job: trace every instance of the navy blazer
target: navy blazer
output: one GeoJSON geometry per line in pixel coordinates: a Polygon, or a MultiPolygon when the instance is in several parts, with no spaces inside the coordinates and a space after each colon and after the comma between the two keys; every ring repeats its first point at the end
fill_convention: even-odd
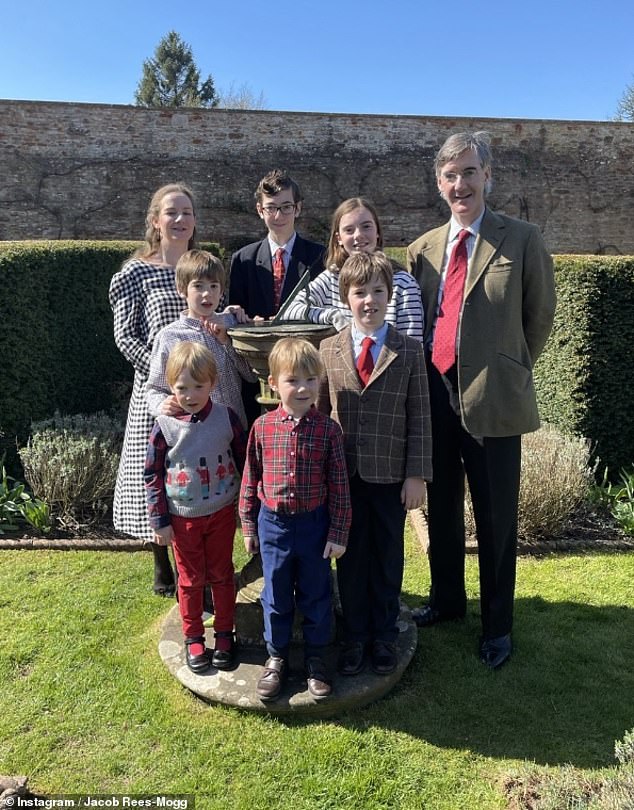
{"type": "MultiPolygon", "coordinates": [[[[268,238],[249,244],[233,254],[230,267],[229,288],[229,303],[242,306],[249,317],[260,316],[270,319],[276,312],[274,307],[272,262],[268,238]]],[[[305,271],[309,268],[311,281],[323,270],[325,249],[323,245],[306,239],[297,234],[286,273],[281,298],[282,303],[292,291],[305,271]]]]}

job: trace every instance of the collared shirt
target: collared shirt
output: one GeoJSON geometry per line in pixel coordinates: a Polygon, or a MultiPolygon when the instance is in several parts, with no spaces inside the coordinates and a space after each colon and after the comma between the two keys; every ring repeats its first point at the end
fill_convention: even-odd
{"type": "Polygon", "coordinates": [[[388,323],[384,322],[382,326],[373,333],[368,335],[358,330],[353,322],[351,326],[351,334],[353,346],[353,353],[356,364],[362,349],[362,342],[365,337],[371,337],[374,342],[370,350],[375,366],[386,338],[388,329],[388,323]]]}
{"type": "Polygon", "coordinates": [[[275,512],[290,515],[312,511],[327,502],[330,520],[327,542],[346,546],[351,517],[350,500],[342,431],[338,424],[312,406],[306,415],[297,421],[280,406],[257,419],[250,432],[240,496],[240,514],[244,537],[257,537],[257,520],[261,502],[275,512]]]}
{"type": "MultiPolygon", "coordinates": [[[[204,330],[200,320],[190,317],[186,309],[177,321],[170,323],[159,331],[155,338],[152,350],[149,373],[145,389],[146,399],[150,413],[154,416],[160,415],[162,403],[171,393],[165,374],[167,359],[171,350],[177,343],[182,341],[203,343],[212,353],[218,370],[217,379],[211,393],[212,401],[225,405],[235,411],[246,430],[247,422],[241,394],[241,378],[254,383],[257,379],[246,359],[237,353],[230,340],[225,344],[221,344],[214,335],[204,330]]],[[[216,313],[217,317],[229,328],[237,324],[236,316],[226,313],[216,313]]]]}
{"type": "MultiPolygon", "coordinates": [[[[146,492],[150,525],[154,528],[163,528],[170,525],[170,516],[165,487],[165,463],[169,447],[159,425],[156,422],[150,435],[144,470],[144,479],[146,483],[146,492]]],[[[231,446],[232,453],[239,471],[243,469],[246,450],[246,435],[239,418],[231,408],[227,408],[233,435],[231,446]]],[[[191,422],[205,421],[211,412],[213,405],[211,399],[200,411],[194,414],[183,413],[176,416],[180,421],[191,422]]]]}
{"type": "Polygon", "coordinates": [[[277,244],[272,237],[268,235],[268,241],[271,252],[271,259],[274,259],[276,252],[280,248],[284,250],[283,256],[284,266],[287,271],[290,259],[297,235],[295,231],[286,243],[287,244],[281,245],[277,244]]]}
{"type": "MultiPolygon", "coordinates": [[[[466,239],[467,257],[470,263],[475,244],[486,209],[486,207],[477,219],[466,228],[461,225],[452,217],[450,221],[448,238],[445,253],[434,318],[434,322],[431,337],[430,347],[433,346],[433,330],[435,330],[435,323],[439,313],[444,290],[449,261],[459,235],[462,230],[468,230],[471,236],[466,239]]],[[[456,343],[456,352],[458,348],[460,339],[460,323],[459,321],[456,343]]]]}

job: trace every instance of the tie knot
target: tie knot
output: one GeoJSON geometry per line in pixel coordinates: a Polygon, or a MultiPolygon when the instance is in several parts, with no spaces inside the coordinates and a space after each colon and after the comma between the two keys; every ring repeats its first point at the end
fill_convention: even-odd
{"type": "Polygon", "coordinates": [[[365,350],[371,349],[375,342],[372,337],[367,336],[362,339],[361,345],[365,350]]]}
{"type": "Polygon", "coordinates": [[[275,253],[275,258],[278,260],[283,259],[283,257],[285,252],[284,248],[278,248],[275,253]]]}
{"type": "Polygon", "coordinates": [[[459,233],[458,238],[458,243],[459,245],[465,242],[468,237],[472,235],[470,231],[466,229],[462,229],[459,233]]]}

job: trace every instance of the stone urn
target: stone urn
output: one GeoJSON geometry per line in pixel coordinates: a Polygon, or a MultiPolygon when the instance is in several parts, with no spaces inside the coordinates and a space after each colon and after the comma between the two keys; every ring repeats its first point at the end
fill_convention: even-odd
{"type": "Polygon", "coordinates": [[[280,401],[268,384],[268,356],[274,344],[280,339],[286,337],[305,338],[318,348],[322,340],[335,334],[336,330],[332,326],[301,321],[270,321],[252,324],[244,324],[228,329],[234,348],[240,355],[246,358],[251,368],[258,376],[260,387],[260,395],[257,399],[258,403],[265,407],[276,407],[280,401]]]}

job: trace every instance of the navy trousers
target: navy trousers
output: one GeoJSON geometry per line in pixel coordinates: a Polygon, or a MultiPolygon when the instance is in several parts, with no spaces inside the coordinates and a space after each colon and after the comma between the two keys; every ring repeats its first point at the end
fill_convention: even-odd
{"type": "Polygon", "coordinates": [[[264,582],[261,598],[264,614],[264,638],[269,656],[287,658],[291,638],[295,607],[303,614],[304,654],[306,658],[320,654],[330,640],[332,608],[331,589],[331,561],[323,558],[329,525],[329,517],[326,504],[311,512],[292,515],[279,514],[261,505],[258,520],[258,530],[264,582]]]}
{"type": "Polygon", "coordinates": [[[400,500],[402,483],[368,483],[355,474],[350,481],[352,520],[346,552],[337,562],[337,582],[342,606],[345,640],[349,642],[359,641],[365,643],[375,640],[394,642],[398,636],[398,623],[404,563],[404,529],[406,512],[400,500]]]}

